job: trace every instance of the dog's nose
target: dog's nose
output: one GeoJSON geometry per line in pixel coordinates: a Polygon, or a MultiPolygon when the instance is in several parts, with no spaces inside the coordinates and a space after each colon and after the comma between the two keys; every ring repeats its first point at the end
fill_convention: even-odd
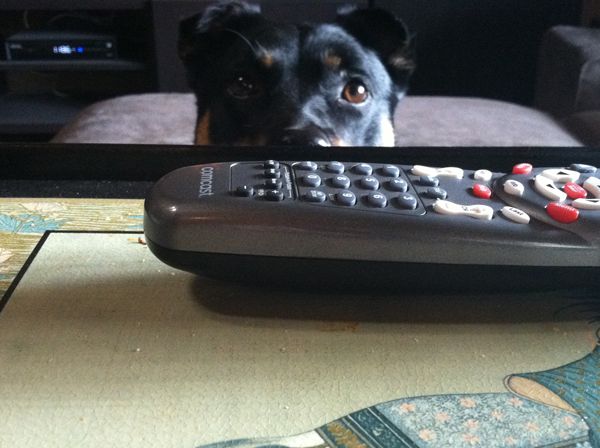
{"type": "Polygon", "coordinates": [[[285,145],[312,146],[316,146],[327,147],[331,146],[331,141],[325,132],[319,128],[313,126],[305,128],[287,130],[281,139],[281,143],[285,145]]]}

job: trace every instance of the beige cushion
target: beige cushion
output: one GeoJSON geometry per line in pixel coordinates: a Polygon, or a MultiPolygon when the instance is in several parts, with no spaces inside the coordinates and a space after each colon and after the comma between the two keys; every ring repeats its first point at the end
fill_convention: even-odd
{"type": "MultiPolygon", "coordinates": [[[[581,143],[546,114],[529,108],[495,100],[455,97],[409,97],[402,101],[395,116],[396,128],[396,142],[398,146],[573,146],[581,143]]],[[[193,144],[196,115],[195,100],[193,94],[170,94],[161,93],[125,96],[96,103],[83,110],[76,119],[57,134],[52,141],[66,143],[128,143],[151,144],[193,144]]]]}
{"type": "Polygon", "coordinates": [[[396,141],[397,146],[581,146],[580,142],[565,130],[550,116],[537,110],[502,101],[474,98],[433,96],[435,97],[408,97],[399,105],[395,115],[396,141]]]}

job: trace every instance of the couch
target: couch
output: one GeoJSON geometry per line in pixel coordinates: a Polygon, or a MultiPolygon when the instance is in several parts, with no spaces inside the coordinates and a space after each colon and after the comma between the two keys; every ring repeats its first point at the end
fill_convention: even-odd
{"type": "MultiPolygon", "coordinates": [[[[529,107],[492,99],[442,96],[407,96],[396,109],[394,120],[397,146],[600,146],[600,29],[556,25],[545,34],[540,49],[534,106],[529,107]]],[[[196,112],[193,94],[179,93],[152,93],[118,97],[93,104],[84,110],[54,137],[53,143],[121,143],[144,144],[193,144],[196,112]]]]}

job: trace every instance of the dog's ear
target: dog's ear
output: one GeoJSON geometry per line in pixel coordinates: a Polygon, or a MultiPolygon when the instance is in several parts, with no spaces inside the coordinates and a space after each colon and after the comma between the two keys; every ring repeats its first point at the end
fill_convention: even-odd
{"type": "Polygon", "coordinates": [[[193,63],[195,58],[202,55],[211,43],[211,36],[225,29],[234,21],[243,17],[260,15],[260,7],[243,1],[222,1],[208,7],[201,13],[195,15],[180,22],[179,30],[178,49],[179,55],[182,61],[187,65],[193,63]]]}
{"type": "Polygon", "coordinates": [[[403,22],[388,11],[378,8],[359,9],[351,8],[343,8],[338,11],[337,23],[362,44],[376,52],[384,64],[394,82],[400,87],[405,89],[409,78],[415,68],[413,40],[403,22]]]}

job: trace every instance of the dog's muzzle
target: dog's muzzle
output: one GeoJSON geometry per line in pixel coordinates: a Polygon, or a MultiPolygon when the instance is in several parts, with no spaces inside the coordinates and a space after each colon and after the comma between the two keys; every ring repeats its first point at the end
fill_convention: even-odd
{"type": "Polygon", "coordinates": [[[288,129],[282,136],[279,143],[284,145],[305,146],[313,146],[327,147],[332,146],[332,140],[325,131],[315,126],[309,126],[309,127],[297,129],[288,129]]]}

